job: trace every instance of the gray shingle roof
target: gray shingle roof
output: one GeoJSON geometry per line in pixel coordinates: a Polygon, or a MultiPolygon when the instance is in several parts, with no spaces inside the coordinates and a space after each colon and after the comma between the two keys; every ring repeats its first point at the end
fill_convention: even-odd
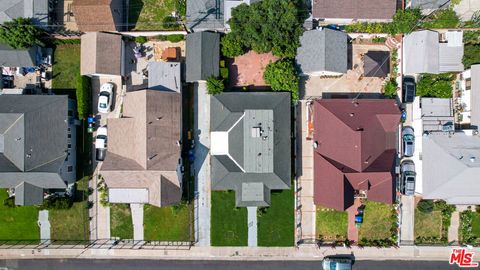
{"type": "Polygon", "coordinates": [[[422,148],[423,178],[423,198],[428,199],[441,199],[445,200],[450,204],[480,204],[480,183],[477,178],[480,173],[480,138],[476,135],[470,136],[461,132],[457,132],[453,134],[433,133],[427,136],[423,137],[422,148]]]}
{"type": "Polygon", "coordinates": [[[186,45],[186,81],[191,82],[208,79],[211,75],[218,76],[219,74],[220,46],[220,37],[219,33],[203,32],[187,34],[186,45]]]}
{"type": "Polygon", "coordinates": [[[46,189],[53,188],[62,188],[66,187],[59,173],[67,154],[68,100],[67,96],[42,96],[36,95],[32,96],[18,95],[0,95],[0,131],[3,141],[3,148],[0,154],[0,188],[9,188],[14,187],[24,182],[46,189]]]}
{"type": "MultiPolygon", "coordinates": [[[[236,190],[237,206],[268,206],[271,195],[262,194],[245,194],[245,192],[253,192],[252,185],[243,185],[247,183],[261,184],[266,192],[271,190],[286,189],[290,188],[291,176],[291,154],[290,118],[291,106],[289,93],[249,92],[251,93],[229,92],[211,97],[211,132],[228,132],[228,153],[218,155],[212,152],[211,162],[212,166],[212,190],[236,190]],[[241,114],[237,121],[232,121],[231,115],[237,117],[241,114]],[[230,124],[229,130],[224,127],[226,122],[230,124]],[[259,197],[263,199],[253,200],[259,197]]],[[[218,142],[212,140],[212,144],[218,142]]]]}
{"type": "Polygon", "coordinates": [[[40,25],[44,25],[48,24],[48,0],[0,0],[0,24],[21,17],[32,18],[35,24],[40,25]]]}
{"type": "Polygon", "coordinates": [[[368,51],[364,57],[364,75],[367,77],[386,77],[390,72],[390,51],[368,51]]]}
{"type": "Polygon", "coordinates": [[[343,32],[329,29],[325,29],[321,30],[312,30],[304,32],[300,38],[301,46],[297,50],[296,62],[302,73],[307,74],[322,72],[326,71],[330,72],[345,73],[347,72],[347,60],[348,56],[347,41],[347,34],[343,32]]]}
{"type": "Polygon", "coordinates": [[[0,43],[0,66],[9,67],[33,67],[37,65],[37,55],[39,51],[39,46],[34,46],[28,49],[14,49],[5,44],[0,43]]]}
{"type": "Polygon", "coordinates": [[[29,183],[23,182],[16,186],[15,189],[15,204],[18,205],[37,205],[42,203],[43,201],[43,192],[44,192],[43,188],[31,184],[29,183]]]}
{"type": "Polygon", "coordinates": [[[453,102],[451,98],[427,98],[423,97],[425,98],[421,98],[422,117],[423,127],[423,131],[441,131],[439,132],[447,131],[455,129],[454,128],[453,102]]]}
{"type": "Polygon", "coordinates": [[[196,31],[211,30],[222,30],[224,27],[224,0],[188,0],[186,8],[186,21],[187,27],[192,29],[196,31]]]}
{"type": "Polygon", "coordinates": [[[180,93],[181,91],[181,66],[179,62],[148,62],[148,89],[158,90],[173,91],[180,93]]]}

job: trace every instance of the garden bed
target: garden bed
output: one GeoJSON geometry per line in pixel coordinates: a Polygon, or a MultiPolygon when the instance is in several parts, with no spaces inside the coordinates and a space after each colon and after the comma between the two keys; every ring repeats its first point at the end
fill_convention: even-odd
{"type": "Polygon", "coordinates": [[[266,208],[259,208],[257,213],[258,231],[258,246],[294,246],[294,234],[295,230],[294,221],[294,199],[293,188],[288,190],[276,191],[272,191],[271,198],[271,206],[266,208]]]}
{"type": "Polygon", "coordinates": [[[459,232],[460,242],[465,245],[480,246],[480,213],[468,210],[460,213],[460,225],[459,232]]]}
{"type": "Polygon", "coordinates": [[[347,239],[348,221],[348,213],[344,211],[339,211],[332,209],[320,207],[317,207],[316,216],[316,236],[318,240],[326,242],[331,242],[344,241],[347,239]]]}
{"type": "Polygon", "coordinates": [[[212,191],[211,196],[211,246],[247,246],[248,242],[247,209],[245,208],[239,208],[235,207],[235,193],[232,191],[212,191]]]}
{"type": "Polygon", "coordinates": [[[190,223],[191,205],[183,203],[179,205],[159,208],[151,205],[144,205],[144,234],[145,240],[168,241],[189,241],[193,240],[191,234],[191,221],[190,223]]]}
{"type": "Polygon", "coordinates": [[[359,230],[359,245],[364,246],[391,246],[396,244],[397,236],[397,215],[396,211],[392,205],[370,201],[366,201],[362,203],[365,205],[364,219],[359,230]]]}
{"type": "Polygon", "coordinates": [[[110,219],[111,237],[117,237],[121,239],[133,239],[133,226],[131,212],[129,204],[111,204],[110,209],[110,219]]]}
{"type": "Polygon", "coordinates": [[[53,60],[52,73],[52,88],[55,89],[72,89],[72,90],[76,88],[76,78],[80,73],[80,44],[65,44],[56,46],[54,53],[53,60]]]}
{"type": "Polygon", "coordinates": [[[4,200],[8,198],[7,189],[0,189],[0,240],[28,240],[33,242],[31,243],[38,243],[40,236],[39,226],[37,225],[38,217],[38,208],[34,206],[18,206],[11,208],[4,205],[4,200]]]}

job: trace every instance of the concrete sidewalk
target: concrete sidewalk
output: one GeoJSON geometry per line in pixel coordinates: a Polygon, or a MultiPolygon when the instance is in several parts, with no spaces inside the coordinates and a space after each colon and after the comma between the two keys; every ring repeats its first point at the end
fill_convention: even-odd
{"type": "MultiPolygon", "coordinates": [[[[347,248],[340,247],[334,248],[317,248],[310,245],[297,248],[292,247],[288,248],[242,247],[193,247],[189,250],[167,249],[152,250],[140,249],[47,249],[40,250],[34,249],[8,249],[0,250],[0,259],[41,258],[85,258],[108,259],[150,259],[181,260],[292,260],[320,260],[326,256],[341,254],[353,255],[356,260],[376,260],[380,261],[389,260],[417,260],[448,261],[451,251],[451,247],[416,247],[412,246],[396,248],[376,248],[372,247],[358,248],[359,247],[347,248]]],[[[473,248],[470,251],[480,254],[480,248],[473,248]]]]}

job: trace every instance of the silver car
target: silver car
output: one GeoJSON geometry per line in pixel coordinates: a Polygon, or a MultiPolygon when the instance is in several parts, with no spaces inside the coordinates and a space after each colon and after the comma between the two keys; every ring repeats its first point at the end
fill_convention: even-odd
{"type": "Polygon", "coordinates": [[[409,157],[413,156],[414,152],[415,139],[414,132],[413,128],[406,126],[408,127],[404,127],[402,132],[403,150],[403,155],[407,157],[409,157]]]}
{"type": "Polygon", "coordinates": [[[402,177],[401,184],[401,193],[407,196],[410,196],[415,194],[415,177],[416,175],[414,162],[410,160],[406,160],[401,163],[401,173],[402,177]]]}
{"type": "Polygon", "coordinates": [[[322,262],[322,266],[324,270],[351,270],[352,268],[353,261],[349,258],[331,257],[325,257],[322,262]]]}

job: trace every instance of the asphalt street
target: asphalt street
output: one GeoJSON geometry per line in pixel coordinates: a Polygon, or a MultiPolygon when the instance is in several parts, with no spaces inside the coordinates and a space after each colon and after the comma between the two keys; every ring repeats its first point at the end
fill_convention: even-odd
{"type": "MultiPolygon", "coordinates": [[[[97,269],[106,270],[193,270],[241,270],[245,269],[252,270],[303,270],[322,269],[320,261],[175,261],[153,260],[111,260],[103,259],[99,260],[81,259],[65,259],[61,260],[39,259],[37,260],[0,260],[0,270],[93,270],[97,269]]],[[[460,269],[445,262],[413,261],[356,261],[353,267],[354,270],[411,270],[415,269],[426,270],[460,269]]]]}

